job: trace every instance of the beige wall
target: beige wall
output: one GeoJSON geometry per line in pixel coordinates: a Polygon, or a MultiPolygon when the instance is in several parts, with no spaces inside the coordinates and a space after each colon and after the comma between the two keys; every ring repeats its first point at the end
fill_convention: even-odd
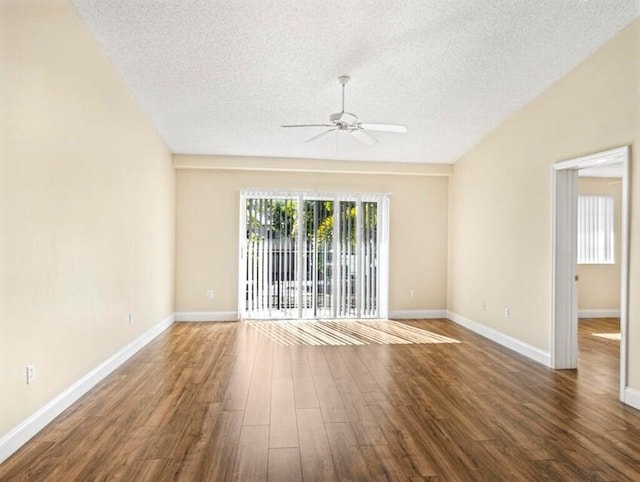
{"type": "Polygon", "coordinates": [[[621,218],[622,185],[620,179],[580,177],[578,186],[580,195],[606,195],[614,197],[614,214],[615,218],[614,231],[614,264],[607,265],[603,264],[591,265],[577,265],[577,273],[579,277],[578,288],[578,310],[596,310],[613,309],[618,310],[620,306],[620,292],[621,218]]]}
{"type": "MultiPolygon", "coordinates": [[[[450,218],[448,304],[450,310],[544,350],[549,350],[551,300],[551,165],[555,162],[623,145],[636,146],[640,138],[640,125],[638,111],[640,21],[635,21],[583,63],[503,124],[455,165],[450,191],[450,218]],[[503,316],[505,307],[511,307],[511,319],[503,316]],[[487,302],[487,311],[482,310],[483,300],[487,302]]],[[[640,390],[640,275],[636,265],[640,260],[640,239],[636,228],[640,222],[640,176],[633,175],[630,310],[630,380],[633,387],[640,390]]]]}
{"type": "MultiPolygon", "coordinates": [[[[446,283],[448,178],[444,176],[406,175],[386,174],[382,175],[309,172],[305,173],[232,170],[178,169],[176,179],[176,312],[237,311],[237,295],[239,197],[241,189],[259,189],[338,192],[390,192],[390,310],[444,309],[446,301],[446,283]],[[215,299],[210,301],[206,296],[207,289],[214,289],[215,299]],[[415,298],[410,296],[411,289],[415,290],[415,298]]],[[[174,156],[176,164],[185,163],[186,156],[174,156]]],[[[316,170],[323,170],[322,160],[314,164],[316,170]]],[[[236,158],[236,167],[241,167],[244,160],[236,158]]]]}
{"type": "Polygon", "coordinates": [[[0,257],[0,437],[115,352],[173,311],[173,213],[174,179],[170,155],[109,63],[67,1],[0,1],[0,257]],[[25,365],[35,362],[37,379],[33,385],[26,385],[25,365]],[[132,312],[134,324],[128,325],[128,312],[132,312]]]}

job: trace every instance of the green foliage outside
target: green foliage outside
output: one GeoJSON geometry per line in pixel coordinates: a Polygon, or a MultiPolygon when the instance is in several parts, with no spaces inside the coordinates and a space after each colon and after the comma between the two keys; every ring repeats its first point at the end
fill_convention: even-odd
{"type": "MultiPolygon", "coordinates": [[[[274,239],[283,238],[295,239],[298,234],[297,200],[287,199],[269,199],[265,200],[249,199],[247,203],[246,219],[247,223],[248,241],[256,242],[268,238],[274,239]]],[[[330,244],[333,239],[334,215],[334,201],[322,201],[304,200],[303,217],[306,239],[311,240],[317,239],[318,243],[322,245],[330,244]]],[[[350,243],[354,248],[356,231],[355,227],[356,209],[356,202],[342,202],[342,227],[349,225],[348,235],[350,239],[350,243]]],[[[377,224],[377,211],[375,203],[363,203],[364,219],[368,229],[375,232],[377,224]]]]}

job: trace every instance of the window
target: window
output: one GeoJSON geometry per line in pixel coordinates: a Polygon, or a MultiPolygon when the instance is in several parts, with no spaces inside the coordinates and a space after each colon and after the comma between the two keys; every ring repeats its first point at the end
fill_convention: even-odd
{"type": "Polygon", "coordinates": [[[578,224],[577,228],[578,250],[577,264],[614,264],[614,200],[612,196],[590,195],[579,195],[578,200],[578,224]]]}

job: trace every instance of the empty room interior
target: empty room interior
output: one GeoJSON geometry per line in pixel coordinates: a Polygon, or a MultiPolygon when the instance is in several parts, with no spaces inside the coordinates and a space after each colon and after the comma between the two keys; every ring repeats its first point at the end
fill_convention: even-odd
{"type": "Polygon", "coordinates": [[[640,4],[639,0],[326,2],[292,1],[0,0],[0,480],[182,480],[186,481],[259,480],[640,480],[640,185],[634,164],[640,140],[640,4]]]}

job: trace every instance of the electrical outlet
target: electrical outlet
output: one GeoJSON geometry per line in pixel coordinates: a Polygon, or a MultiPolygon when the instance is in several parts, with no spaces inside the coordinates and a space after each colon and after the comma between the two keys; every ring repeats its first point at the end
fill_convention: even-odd
{"type": "Polygon", "coordinates": [[[482,310],[485,311],[487,310],[487,304],[488,303],[484,302],[482,304],[482,310]]]}
{"type": "Polygon", "coordinates": [[[411,289],[410,292],[410,296],[411,298],[415,298],[415,289],[411,289]]]}
{"type": "Polygon", "coordinates": [[[504,314],[505,318],[510,318],[510,308],[505,308],[504,314]]]}
{"type": "Polygon", "coordinates": [[[35,366],[34,364],[30,364],[26,366],[26,380],[27,384],[32,384],[35,380],[35,366]]]}
{"type": "Polygon", "coordinates": [[[207,290],[207,296],[209,299],[213,299],[214,297],[214,291],[210,289],[211,290],[207,290]]]}
{"type": "Polygon", "coordinates": [[[132,324],[133,320],[132,317],[132,313],[129,313],[128,316],[128,324],[132,324]]]}

